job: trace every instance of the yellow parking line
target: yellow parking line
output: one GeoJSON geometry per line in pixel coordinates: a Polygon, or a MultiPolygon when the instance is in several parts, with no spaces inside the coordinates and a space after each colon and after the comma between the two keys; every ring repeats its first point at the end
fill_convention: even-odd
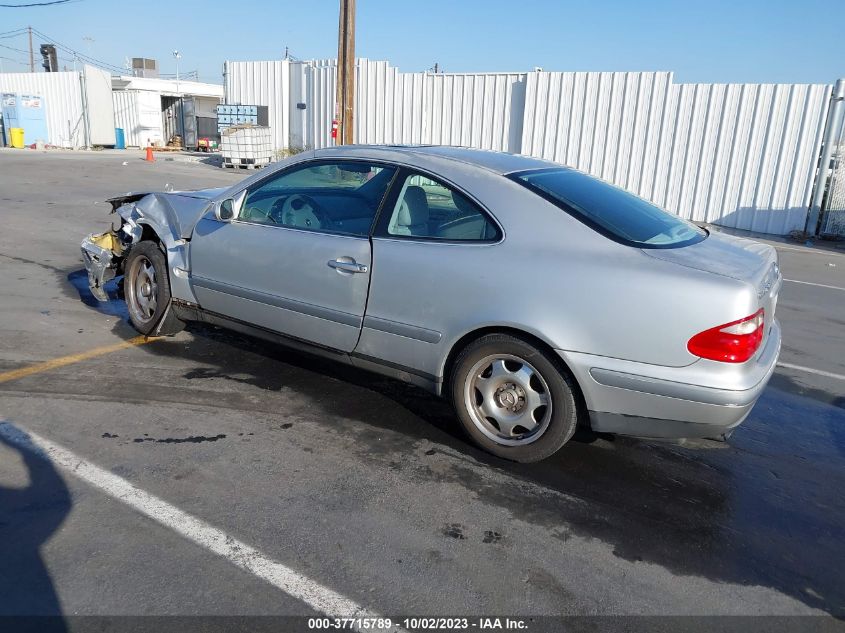
{"type": "Polygon", "coordinates": [[[0,383],[3,383],[54,369],[118,351],[156,341],[162,337],[154,337],[138,336],[131,339],[118,343],[95,348],[79,353],[56,358],[25,367],[0,373],[0,383]]]}

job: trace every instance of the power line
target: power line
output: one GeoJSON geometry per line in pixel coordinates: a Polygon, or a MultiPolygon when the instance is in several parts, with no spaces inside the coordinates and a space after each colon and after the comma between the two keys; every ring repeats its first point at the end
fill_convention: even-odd
{"type": "Polygon", "coordinates": [[[78,1],[80,0],[50,0],[52,1],[34,3],[20,4],[0,4],[0,8],[21,8],[34,7],[55,5],[78,1]]]}
{"type": "Polygon", "coordinates": [[[0,47],[14,51],[23,53],[28,54],[27,50],[17,48],[2,44],[0,44],[0,47]]]}
{"type": "Polygon", "coordinates": [[[28,61],[24,62],[18,59],[2,56],[0,56],[0,59],[13,62],[19,64],[19,65],[28,66],[28,61]]]}
{"type": "Polygon", "coordinates": [[[119,66],[108,63],[80,52],[66,45],[61,43],[42,32],[33,28],[32,31],[40,37],[48,42],[53,44],[59,48],[72,55],[77,59],[83,62],[100,67],[105,70],[120,75],[124,74],[125,69],[119,66]]]}

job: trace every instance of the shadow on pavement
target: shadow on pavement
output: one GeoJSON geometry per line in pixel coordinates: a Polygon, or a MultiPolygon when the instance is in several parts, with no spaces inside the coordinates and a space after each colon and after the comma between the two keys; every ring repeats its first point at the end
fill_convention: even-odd
{"type": "Polygon", "coordinates": [[[0,486],[0,592],[0,616],[55,616],[44,618],[14,618],[15,629],[60,632],[67,631],[62,615],[62,609],[48,570],[42,558],[40,549],[62,523],[70,511],[72,503],[68,488],[49,459],[29,446],[29,437],[25,432],[7,422],[0,422],[0,445],[18,454],[26,467],[29,483],[23,488],[0,486]]]}

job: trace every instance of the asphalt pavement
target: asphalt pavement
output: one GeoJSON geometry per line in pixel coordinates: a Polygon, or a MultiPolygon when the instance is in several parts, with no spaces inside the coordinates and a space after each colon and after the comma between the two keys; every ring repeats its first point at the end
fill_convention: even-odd
{"type": "Polygon", "coordinates": [[[776,311],[784,333],[783,363],[748,419],[726,443],[710,441],[662,442],[579,433],[561,452],[540,464],[517,465],[486,455],[468,444],[447,404],[416,388],[209,326],[194,325],[171,339],[118,346],[136,337],[120,300],[100,304],[89,293],[78,244],[85,234],[109,226],[107,198],[130,190],[222,186],[253,173],[175,161],[143,162],[140,152],[0,152],[0,615],[319,615],[319,605],[341,600],[383,616],[464,615],[845,615],[845,254],[777,241],[785,282],[776,311]],[[38,364],[109,348],[73,362],[38,364]],[[29,367],[40,369],[3,380],[2,376],[29,367]]]}

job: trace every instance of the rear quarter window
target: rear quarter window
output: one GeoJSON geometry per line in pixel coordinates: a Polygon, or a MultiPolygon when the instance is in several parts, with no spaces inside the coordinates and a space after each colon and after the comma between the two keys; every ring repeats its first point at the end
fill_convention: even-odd
{"type": "Polygon", "coordinates": [[[700,242],[707,237],[707,232],[693,224],[625,190],[578,171],[566,168],[554,168],[512,174],[511,178],[558,206],[597,231],[618,242],[641,248],[676,248],[700,242]]]}

